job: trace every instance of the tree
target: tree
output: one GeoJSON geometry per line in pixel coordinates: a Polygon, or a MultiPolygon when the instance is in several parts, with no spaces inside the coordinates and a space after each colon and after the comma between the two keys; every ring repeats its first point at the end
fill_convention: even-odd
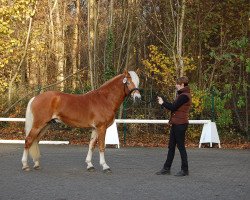
{"type": "Polygon", "coordinates": [[[95,12],[96,6],[96,1],[94,0],[89,0],[88,3],[88,58],[89,62],[90,76],[91,88],[94,89],[95,89],[95,84],[94,80],[95,74],[95,62],[94,57],[95,51],[94,53],[95,43],[95,26],[97,19],[96,10],[95,12]]]}
{"type": "Polygon", "coordinates": [[[144,4],[144,10],[145,22],[149,31],[150,31],[155,40],[152,41],[158,40],[158,44],[162,46],[165,50],[173,59],[176,71],[176,77],[183,76],[185,73],[184,69],[183,52],[183,42],[184,38],[183,33],[184,27],[184,23],[186,8],[186,0],[182,0],[181,2],[178,0],[176,1],[171,0],[167,1],[150,1],[150,4],[144,4]]]}
{"type": "Polygon", "coordinates": [[[0,78],[0,84],[2,84],[2,93],[8,86],[8,103],[10,106],[12,99],[14,83],[17,79],[20,74],[20,71],[23,66],[27,52],[31,31],[32,24],[34,15],[36,10],[36,0],[28,0],[26,1],[20,1],[13,4],[8,1],[3,1],[2,6],[0,10],[1,21],[1,28],[0,32],[1,36],[1,40],[0,42],[1,46],[0,50],[1,52],[2,58],[0,62],[0,67],[3,68],[4,74],[6,78],[0,78]],[[20,32],[19,36],[17,31],[16,33],[14,27],[20,23],[25,24],[27,16],[28,16],[28,32],[20,32]],[[21,50],[22,42],[20,39],[20,34],[26,38],[23,51],[21,50]],[[14,68],[8,69],[8,65],[10,65],[10,60],[12,60],[12,65],[14,65],[14,68]],[[12,53],[17,52],[18,52],[16,57],[12,57],[12,53]]]}

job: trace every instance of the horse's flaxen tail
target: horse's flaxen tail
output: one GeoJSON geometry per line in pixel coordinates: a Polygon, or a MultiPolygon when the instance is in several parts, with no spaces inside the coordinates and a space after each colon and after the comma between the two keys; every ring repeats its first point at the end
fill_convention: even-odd
{"type": "Polygon", "coordinates": [[[35,97],[34,97],[31,99],[30,100],[27,106],[25,118],[26,118],[25,123],[25,130],[26,138],[29,133],[32,127],[33,123],[33,114],[31,108],[31,104],[33,101],[35,97]]]}
{"type": "MultiPolygon", "coordinates": [[[[31,109],[31,105],[35,97],[33,97],[29,102],[27,106],[26,113],[25,127],[25,131],[26,137],[28,136],[32,128],[34,119],[33,114],[31,109]]],[[[36,140],[35,139],[29,149],[29,153],[33,159],[34,161],[40,158],[40,151],[38,145],[38,141],[36,140]]]]}

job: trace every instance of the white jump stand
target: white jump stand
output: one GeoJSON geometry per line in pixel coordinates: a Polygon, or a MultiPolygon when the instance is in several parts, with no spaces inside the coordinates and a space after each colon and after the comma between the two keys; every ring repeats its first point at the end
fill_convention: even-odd
{"type": "Polygon", "coordinates": [[[205,124],[204,125],[202,131],[201,138],[200,136],[199,148],[201,148],[201,144],[204,143],[210,143],[210,147],[212,147],[212,143],[218,143],[219,148],[221,148],[220,141],[217,129],[215,122],[210,122],[205,124]]]}
{"type": "Polygon", "coordinates": [[[116,122],[114,120],[114,123],[109,127],[108,128],[106,132],[105,141],[105,145],[110,144],[115,145],[113,144],[117,145],[117,148],[120,148],[119,141],[118,133],[117,128],[116,122]]]}

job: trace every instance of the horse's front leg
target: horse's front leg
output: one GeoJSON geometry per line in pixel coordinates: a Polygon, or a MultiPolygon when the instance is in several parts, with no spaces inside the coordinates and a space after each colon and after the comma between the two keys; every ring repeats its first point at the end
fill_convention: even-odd
{"type": "Polygon", "coordinates": [[[93,171],[95,170],[93,165],[92,162],[91,162],[94,149],[97,142],[97,134],[96,130],[93,130],[91,136],[91,140],[90,140],[88,153],[86,158],[87,168],[88,171],[93,171]]]}
{"type": "Polygon", "coordinates": [[[111,171],[110,167],[106,164],[105,157],[104,158],[105,146],[105,139],[106,131],[106,127],[102,127],[98,129],[98,143],[99,147],[100,159],[100,164],[103,168],[103,172],[108,173],[112,172],[111,171]]]}

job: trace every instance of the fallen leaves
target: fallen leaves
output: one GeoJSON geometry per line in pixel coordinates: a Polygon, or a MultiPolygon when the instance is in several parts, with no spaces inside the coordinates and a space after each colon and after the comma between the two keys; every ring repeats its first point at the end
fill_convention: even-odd
{"type": "MultiPolygon", "coordinates": [[[[167,147],[169,138],[167,134],[163,134],[145,133],[138,132],[133,134],[127,133],[125,138],[123,133],[119,133],[120,146],[123,147],[167,147]]],[[[54,129],[48,130],[42,140],[55,140],[68,141],[72,144],[77,145],[88,145],[89,143],[91,132],[90,130],[82,131],[84,130],[66,128],[68,129],[62,129],[56,130],[54,129]]],[[[12,126],[10,127],[4,127],[0,128],[0,139],[11,140],[24,140],[25,138],[23,127],[19,126],[12,126]]],[[[225,140],[222,140],[221,143],[222,148],[250,149],[250,142],[241,140],[237,141],[235,140],[231,141],[229,139],[225,140]]],[[[186,143],[186,147],[191,148],[197,148],[199,144],[199,140],[195,141],[187,140],[186,143]]],[[[203,144],[201,148],[208,148],[210,144],[203,144]]],[[[214,144],[213,147],[218,148],[218,144],[214,144]]]]}

